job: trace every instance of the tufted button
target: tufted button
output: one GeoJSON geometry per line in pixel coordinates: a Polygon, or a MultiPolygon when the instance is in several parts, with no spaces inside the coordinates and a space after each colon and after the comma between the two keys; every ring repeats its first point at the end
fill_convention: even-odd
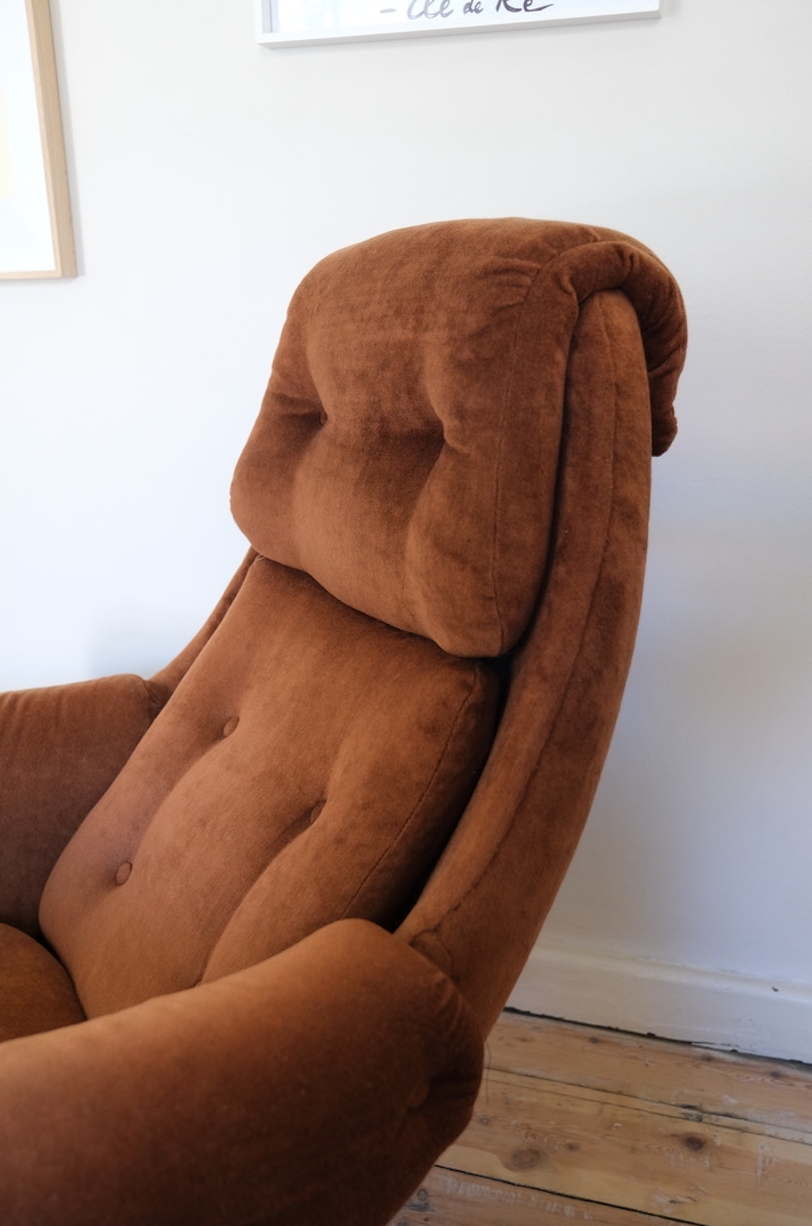
{"type": "Polygon", "coordinates": [[[129,878],[132,871],[132,864],[129,862],[124,862],[118,868],[115,875],[115,883],[120,886],[126,883],[129,878]]]}
{"type": "Polygon", "coordinates": [[[224,738],[229,736],[234,732],[238,725],[239,721],[238,717],[235,716],[227,720],[222,729],[222,737],[224,738]]]}

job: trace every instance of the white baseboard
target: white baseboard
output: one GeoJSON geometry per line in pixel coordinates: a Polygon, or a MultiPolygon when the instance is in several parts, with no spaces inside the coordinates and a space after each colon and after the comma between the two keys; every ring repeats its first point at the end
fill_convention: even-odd
{"type": "Polygon", "coordinates": [[[509,1007],[533,1014],[767,1056],[812,1063],[812,984],[790,983],[642,960],[591,950],[537,944],[509,1001],[509,1007]]]}

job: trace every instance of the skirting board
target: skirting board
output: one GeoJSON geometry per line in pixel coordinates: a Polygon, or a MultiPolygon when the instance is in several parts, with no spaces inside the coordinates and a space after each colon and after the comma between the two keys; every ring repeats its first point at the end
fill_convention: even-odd
{"type": "Polygon", "coordinates": [[[789,983],[631,958],[603,952],[540,944],[534,949],[507,1007],[541,1016],[782,1059],[812,1063],[812,984],[789,983]]]}

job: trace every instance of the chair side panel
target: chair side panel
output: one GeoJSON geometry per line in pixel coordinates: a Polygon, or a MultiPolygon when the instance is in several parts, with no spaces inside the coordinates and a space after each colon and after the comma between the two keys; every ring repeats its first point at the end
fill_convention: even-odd
{"type": "Polygon", "coordinates": [[[645,366],[637,317],[624,295],[614,292],[592,296],[585,304],[574,334],[567,381],[564,437],[557,500],[557,524],[552,560],[530,631],[513,656],[510,692],[495,742],[476,792],[424,893],[400,934],[442,966],[472,1002],[485,1032],[492,1026],[526,960],[570,862],[593,799],[618,712],[633,649],[641,600],[646,548],[650,483],[651,423],[645,366]]]}

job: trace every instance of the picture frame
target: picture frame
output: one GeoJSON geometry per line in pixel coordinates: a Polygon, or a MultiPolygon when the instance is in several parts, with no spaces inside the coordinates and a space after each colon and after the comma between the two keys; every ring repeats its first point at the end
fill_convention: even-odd
{"type": "Polygon", "coordinates": [[[256,40],[266,47],[296,47],[339,41],[358,41],[428,35],[499,31],[578,23],[660,17],[662,0],[556,0],[552,4],[539,0],[255,0],[256,40]]]}
{"type": "Polygon", "coordinates": [[[75,277],[77,270],[49,0],[2,0],[0,7],[0,280],[75,277]]]}

